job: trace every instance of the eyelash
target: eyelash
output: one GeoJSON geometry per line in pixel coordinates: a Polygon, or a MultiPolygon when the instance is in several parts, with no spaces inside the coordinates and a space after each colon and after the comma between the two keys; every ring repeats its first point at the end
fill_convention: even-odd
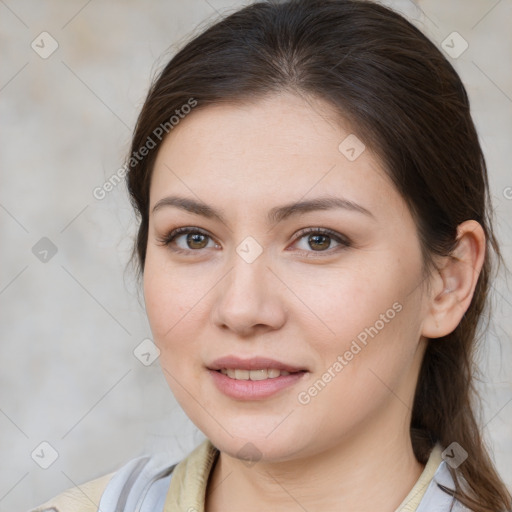
{"type": "MultiPolygon", "coordinates": [[[[347,238],[327,228],[304,228],[297,233],[293,243],[295,243],[306,236],[313,234],[326,236],[340,244],[338,247],[322,251],[300,251],[306,253],[310,253],[305,257],[316,257],[323,254],[332,255],[331,253],[351,247],[351,241],[347,238]],[[310,256],[311,252],[316,256],[310,256]]],[[[159,245],[168,247],[174,252],[190,256],[197,252],[201,252],[201,249],[190,249],[186,250],[175,247],[171,247],[171,243],[179,236],[184,234],[197,233],[204,235],[213,240],[209,234],[200,228],[190,226],[177,228],[173,230],[165,236],[158,238],[159,245]]]]}

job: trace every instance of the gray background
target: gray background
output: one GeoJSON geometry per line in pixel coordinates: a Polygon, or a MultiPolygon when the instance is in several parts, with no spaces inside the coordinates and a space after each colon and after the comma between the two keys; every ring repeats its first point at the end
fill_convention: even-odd
{"type": "MultiPolygon", "coordinates": [[[[119,185],[101,201],[92,192],[121,167],[132,129],[152,77],[187,36],[243,3],[212,0],[135,2],[0,0],[1,47],[0,92],[1,168],[0,213],[2,263],[0,267],[0,311],[3,330],[0,347],[0,512],[23,511],[70,487],[112,471],[134,456],[164,449],[183,456],[203,439],[175,402],[156,361],[145,367],[132,352],[151,333],[144,313],[142,295],[127,264],[134,232],[134,221],[124,185],[119,185]],[[32,41],[42,46],[40,34],[45,30],[58,42],[58,49],[45,60],[31,48],[32,41]],[[59,455],[49,469],[43,469],[30,457],[33,452],[49,457],[49,449],[38,446],[46,440],[59,455]],[[53,256],[46,241],[38,242],[46,236],[58,250],[53,256]]],[[[384,2],[402,11],[439,46],[455,30],[470,44],[460,58],[449,57],[465,82],[472,104],[473,114],[488,162],[498,232],[506,260],[511,263],[512,175],[512,74],[511,0],[425,0],[384,2]]],[[[512,297],[503,276],[494,283],[494,319],[487,332],[481,357],[484,435],[495,454],[496,463],[508,485],[512,487],[512,362],[511,333],[512,297]]],[[[45,39],[44,50],[50,49],[51,40],[45,39]]]]}

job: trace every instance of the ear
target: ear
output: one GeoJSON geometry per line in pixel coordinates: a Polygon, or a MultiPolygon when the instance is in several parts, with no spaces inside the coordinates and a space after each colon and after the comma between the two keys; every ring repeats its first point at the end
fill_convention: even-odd
{"type": "Polygon", "coordinates": [[[422,336],[429,338],[437,338],[448,335],[455,330],[470,305],[485,256],[485,235],[482,227],[477,221],[469,220],[459,224],[457,231],[457,245],[450,255],[441,258],[437,269],[431,279],[431,293],[429,297],[428,312],[424,320],[422,328],[422,336]]]}

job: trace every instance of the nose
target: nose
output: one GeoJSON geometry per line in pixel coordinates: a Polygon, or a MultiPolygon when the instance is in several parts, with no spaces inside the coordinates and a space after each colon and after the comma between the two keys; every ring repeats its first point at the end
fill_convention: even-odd
{"type": "Polygon", "coordinates": [[[287,314],[282,295],[284,287],[268,266],[268,261],[264,253],[250,263],[235,253],[230,261],[231,269],[222,281],[214,289],[214,304],[212,308],[212,322],[220,328],[232,331],[241,337],[247,337],[281,328],[285,324],[287,314]]]}

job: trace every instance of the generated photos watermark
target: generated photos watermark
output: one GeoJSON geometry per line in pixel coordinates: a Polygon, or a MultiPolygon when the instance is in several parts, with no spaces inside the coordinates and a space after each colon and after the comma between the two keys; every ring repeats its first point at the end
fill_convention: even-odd
{"type": "Polygon", "coordinates": [[[117,185],[123,181],[130,168],[134,167],[148,155],[150,151],[157,146],[157,141],[161,142],[164,137],[175,127],[179,124],[180,120],[190,113],[198,103],[194,98],[189,98],[189,100],[178,109],[175,109],[174,114],[170,116],[168,120],[162,123],[156,128],[155,128],[150,136],[148,136],[145,142],[138,150],[133,152],[127,162],[114,173],[100,186],[94,188],[92,192],[94,198],[98,200],[102,200],[106,197],[108,193],[112,192],[117,185]]]}
{"type": "Polygon", "coordinates": [[[336,359],[318,379],[306,390],[300,392],[297,397],[298,401],[301,405],[306,405],[324,389],[350,362],[358,354],[368,345],[369,338],[373,339],[388,325],[403,308],[402,304],[396,302],[384,313],[380,314],[379,318],[373,325],[362,330],[352,341],[349,348],[342,354],[338,355],[336,359]]]}

